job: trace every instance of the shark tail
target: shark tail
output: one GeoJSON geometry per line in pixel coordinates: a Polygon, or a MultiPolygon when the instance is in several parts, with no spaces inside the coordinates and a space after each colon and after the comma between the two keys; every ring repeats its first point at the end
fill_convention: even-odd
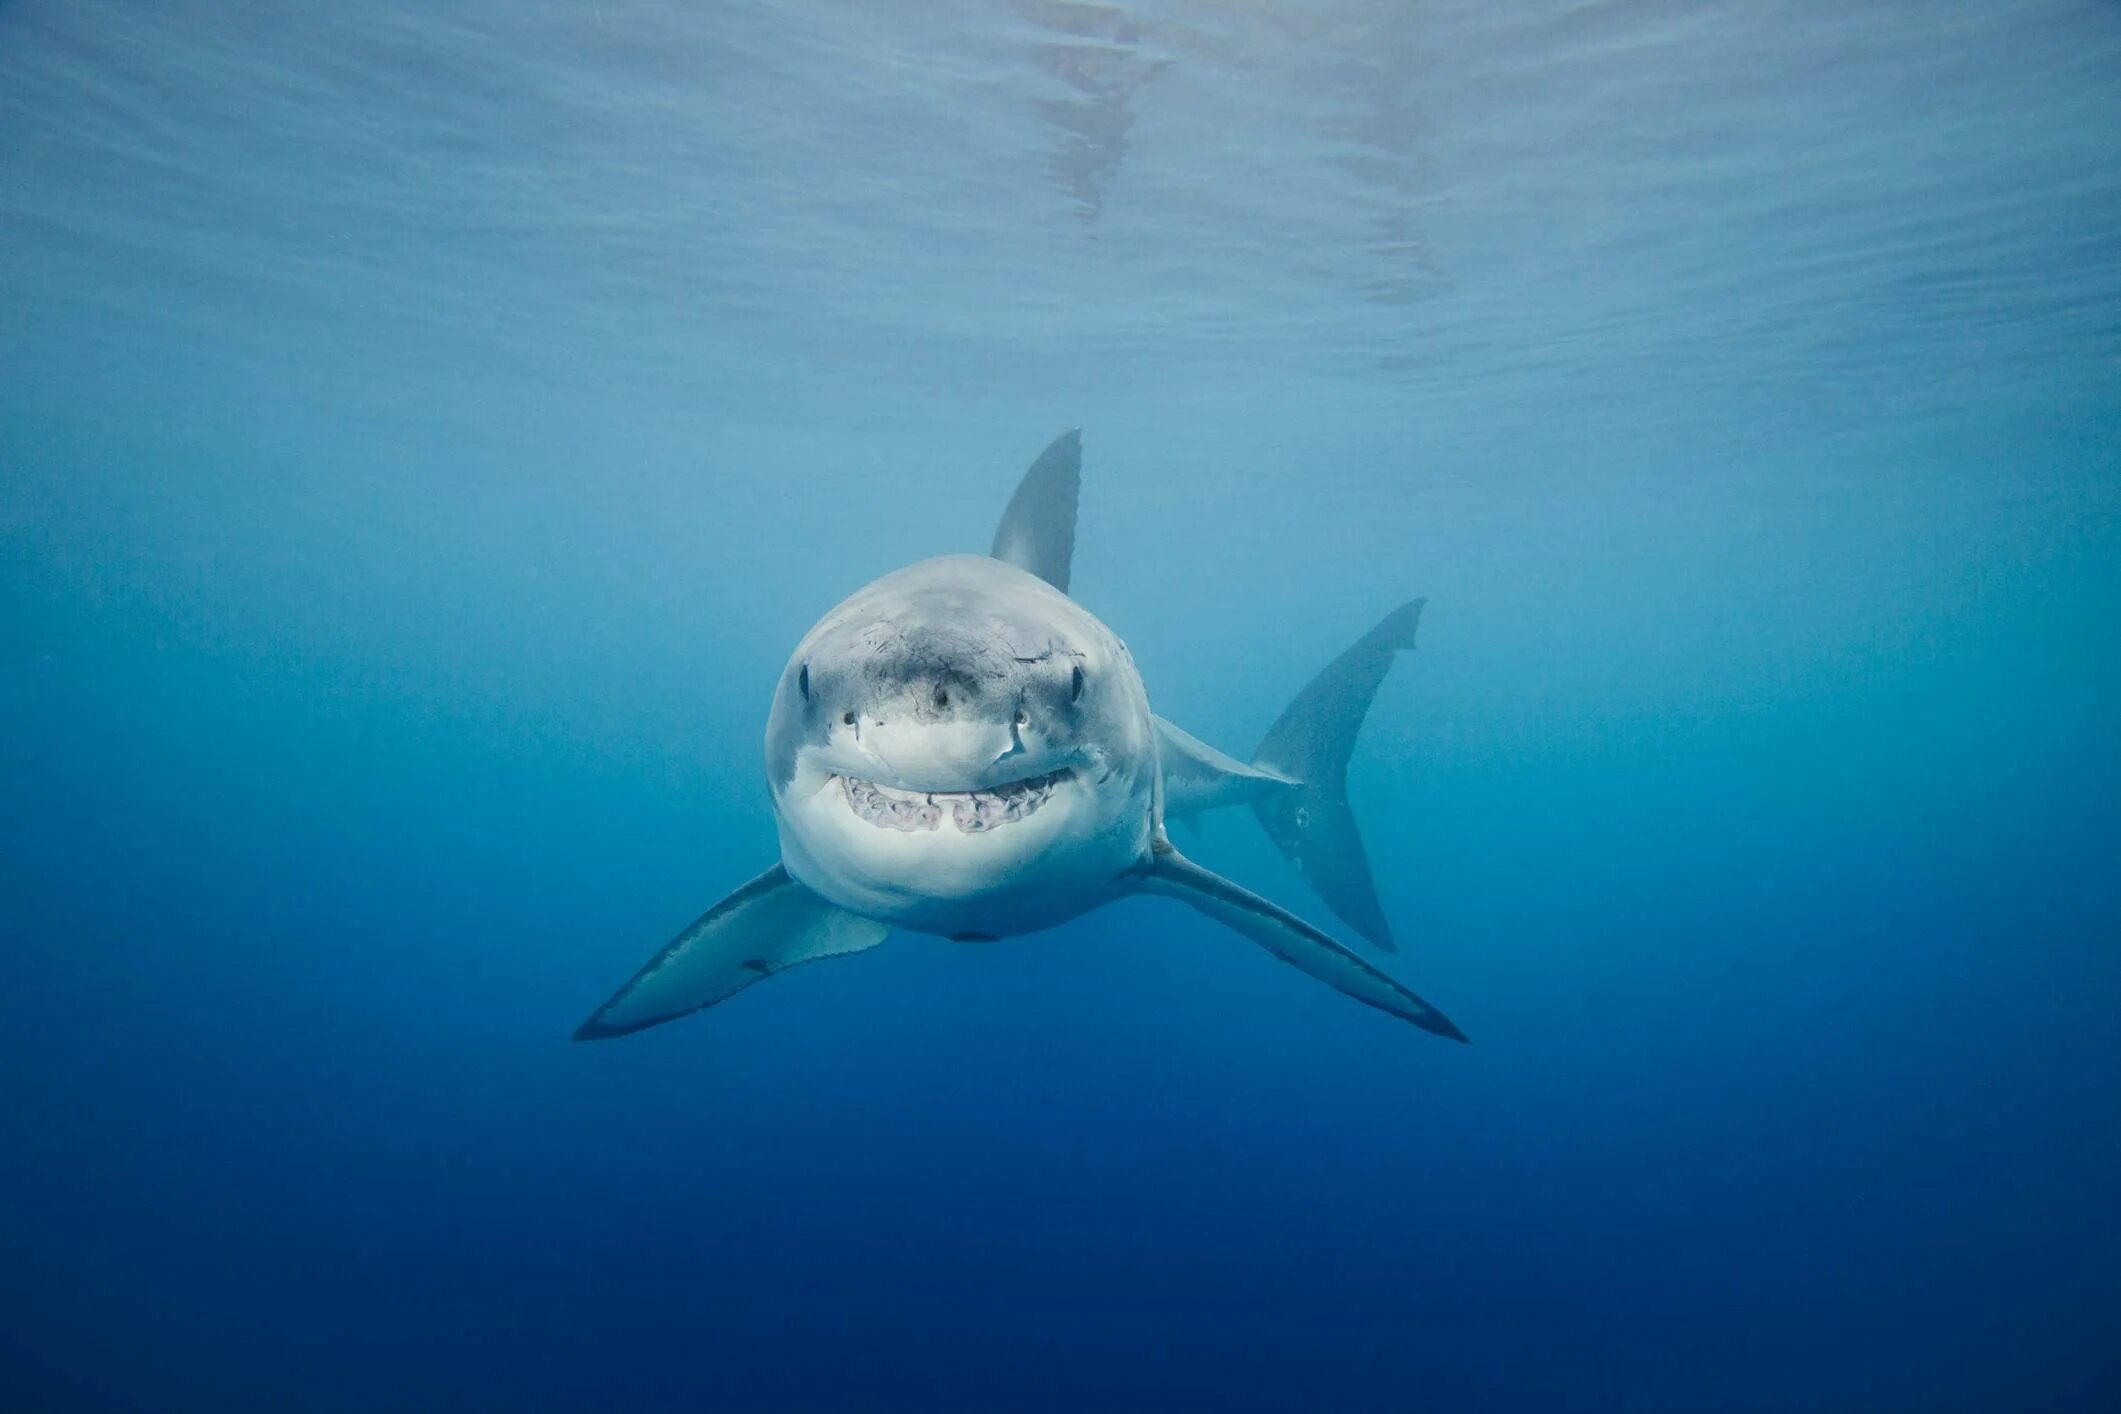
{"type": "Polygon", "coordinates": [[[1323,901],[1355,931],[1384,951],[1397,951],[1346,792],[1347,768],[1361,724],[1398,651],[1414,649],[1416,631],[1425,599],[1415,599],[1393,611],[1312,679],[1280,715],[1253,756],[1253,767],[1295,780],[1295,786],[1256,797],[1251,805],[1267,834],[1323,901]]]}

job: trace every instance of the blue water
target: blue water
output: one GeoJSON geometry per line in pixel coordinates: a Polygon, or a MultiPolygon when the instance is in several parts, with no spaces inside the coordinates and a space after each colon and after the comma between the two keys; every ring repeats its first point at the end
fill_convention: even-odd
{"type": "MultiPolygon", "coordinates": [[[[2121,162],[2121,10],[2109,3],[1364,3],[1360,0],[224,5],[198,0],[0,0],[0,1406],[29,1410],[2064,1410],[2121,1408],[2121,162]],[[1393,604],[1428,594],[1421,646],[1385,683],[1350,776],[1406,980],[1472,1035],[1460,1048],[1346,1001],[1170,902],[1136,901],[990,948],[914,938],[765,983],[707,1014],[620,1041],[572,1046],[570,1030],[675,929],[774,858],[759,744],[773,679],[806,626],[868,578],[934,552],[982,549],[1022,467],[1066,426],[1086,429],[1076,596],[1128,638],[1159,711],[1242,757],[1305,678],[1393,604]]],[[[1191,853],[1321,923],[1331,918],[1243,813],[1212,819],[1191,853]]]]}

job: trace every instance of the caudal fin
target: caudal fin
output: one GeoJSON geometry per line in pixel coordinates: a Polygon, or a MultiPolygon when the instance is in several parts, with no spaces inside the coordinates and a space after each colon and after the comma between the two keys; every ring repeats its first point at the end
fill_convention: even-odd
{"type": "Polygon", "coordinates": [[[1397,951],[1346,794],[1346,771],[1359,728],[1398,651],[1415,647],[1416,628],[1426,599],[1416,599],[1395,610],[1325,668],[1294,699],[1271,728],[1252,759],[1255,766],[1298,781],[1297,787],[1257,797],[1252,806],[1267,834],[1332,911],[1363,937],[1385,951],[1397,951]]]}

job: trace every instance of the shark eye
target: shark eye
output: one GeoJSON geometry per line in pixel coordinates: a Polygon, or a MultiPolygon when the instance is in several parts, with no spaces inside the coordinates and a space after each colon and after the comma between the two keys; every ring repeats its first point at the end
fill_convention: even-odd
{"type": "Polygon", "coordinates": [[[841,719],[844,725],[851,726],[855,725],[856,717],[853,711],[849,710],[842,713],[841,719]]]}
{"type": "Polygon", "coordinates": [[[1072,669],[1070,697],[1071,702],[1079,700],[1085,687],[1085,675],[1083,669],[1079,663],[1072,669]]]}
{"type": "Polygon", "coordinates": [[[1014,719],[1016,727],[1021,728],[1029,725],[1030,718],[1027,710],[1019,706],[1014,719]]]}
{"type": "Polygon", "coordinates": [[[804,701],[809,701],[811,693],[810,684],[810,677],[807,662],[800,667],[797,684],[800,694],[804,701]]]}

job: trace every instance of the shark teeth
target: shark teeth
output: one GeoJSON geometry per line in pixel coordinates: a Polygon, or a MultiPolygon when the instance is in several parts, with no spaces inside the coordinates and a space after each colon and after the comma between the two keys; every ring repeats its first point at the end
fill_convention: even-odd
{"type": "Polygon", "coordinates": [[[921,792],[901,790],[847,775],[835,778],[852,812],[876,827],[908,832],[937,831],[946,816],[961,833],[982,833],[1028,817],[1044,804],[1060,781],[1071,773],[1067,768],[986,790],[963,792],[921,792]]]}

